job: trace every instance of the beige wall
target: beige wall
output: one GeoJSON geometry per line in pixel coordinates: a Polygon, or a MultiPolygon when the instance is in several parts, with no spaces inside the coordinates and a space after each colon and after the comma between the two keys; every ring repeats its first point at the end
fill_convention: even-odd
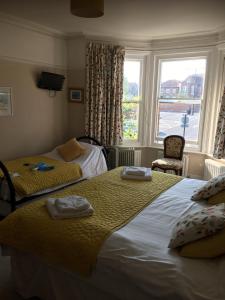
{"type": "MultiPolygon", "coordinates": [[[[69,65],[68,74],[68,87],[73,88],[85,88],[85,54],[86,40],[83,38],[74,39],[68,40],[68,67],[69,65]]],[[[84,134],[85,111],[85,107],[84,103],[69,103],[68,117],[69,121],[69,132],[68,130],[69,137],[76,137],[80,136],[84,134]]]]}
{"type": "Polygon", "coordinates": [[[52,35],[39,32],[35,30],[30,29],[23,26],[14,24],[9,22],[0,22],[0,32],[1,40],[0,53],[0,57],[11,60],[20,60],[20,61],[43,64],[52,65],[59,67],[65,68],[67,64],[67,47],[65,39],[52,35]]]}
{"type": "Polygon", "coordinates": [[[6,60],[0,60],[0,86],[5,87],[12,87],[13,93],[13,116],[9,117],[0,117],[0,159],[11,159],[22,156],[42,153],[50,150],[55,146],[65,140],[68,127],[67,111],[68,107],[66,88],[66,83],[64,86],[64,91],[56,93],[56,97],[50,97],[47,90],[37,88],[36,84],[38,74],[42,71],[52,71],[57,73],[65,74],[65,71],[53,68],[48,68],[35,65],[15,62],[11,62],[6,60]]]}

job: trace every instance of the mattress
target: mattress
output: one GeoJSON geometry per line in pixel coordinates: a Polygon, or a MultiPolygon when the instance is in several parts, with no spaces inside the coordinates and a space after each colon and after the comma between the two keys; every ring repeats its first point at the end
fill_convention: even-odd
{"type": "Polygon", "coordinates": [[[100,299],[158,300],[225,300],[225,257],[213,259],[193,259],[180,257],[175,250],[167,249],[173,227],[177,222],[180,216],[184,216],[191,211],[199,211],[205,204],[194,203],[190,199],[194,190],[204,184],[202,180],[184,179],[162,194],[125,226],[111,235],[104,244],[99,254],[96,269],[90,279],[84,279],[73,273],[45,264],[37,257],[8,248],[6,254],[11,255],[12,261],[12,269],[17,291],[24,297],[37,296],[45,300],[80,299],[100,299]]]}

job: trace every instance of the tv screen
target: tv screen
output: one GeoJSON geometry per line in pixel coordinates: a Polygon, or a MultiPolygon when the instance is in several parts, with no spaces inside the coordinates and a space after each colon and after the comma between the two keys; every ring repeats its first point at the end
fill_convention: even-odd
{"type": "Polygon", "coordinates": [[[62,90],[64,79],[65,81],[65,77],[63,75],[52,73],[46,72],[42,72],[39,79],[38,84],[38,86],[39,88],[51,90],[58,91],[62,90]]]}

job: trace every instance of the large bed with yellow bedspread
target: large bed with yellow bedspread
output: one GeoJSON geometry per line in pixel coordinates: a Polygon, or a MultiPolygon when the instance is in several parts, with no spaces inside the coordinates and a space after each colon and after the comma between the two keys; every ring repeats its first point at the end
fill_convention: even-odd
{"type": "Polygon", "coordinates": [[[85,196],[90,202],[94,209],[93,216],[81,219],[59,220],[51,219],[45,207],[45,198],[19,209],[0,223],[0,243],[3,247],[5,255],[11,255],[12,269],[17,291],[25,298],[37,296],[44,300],[81,299],[114,299],[183,300],[225,299],[225,287],[223,283],[225,272],[225,261],[224,257],[211,260],[181,258],[176,251],[168,249],[171,232],[179,217],[191,211],[198,211],[202,206],[190,200],[193,191],[202,185],[202,181],[184,178],[157,172],[153,172],[152,182],[141,182],[120,179],[121,168],[109,172],[65,190],[60,196],[75,194],[85,196]]]}

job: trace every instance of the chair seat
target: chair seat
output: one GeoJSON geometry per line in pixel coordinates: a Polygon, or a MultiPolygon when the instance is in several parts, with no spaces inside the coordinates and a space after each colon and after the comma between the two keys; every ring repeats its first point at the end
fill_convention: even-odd
{"type": "Polygon", "coordinates": [[[180,160],[169,158],[160,158],[162,159],[158,159],[152,162],[152,167],[158,167],[166,170],[168,169],[179,170],[183,168],[183,162],[180,160]]]}

